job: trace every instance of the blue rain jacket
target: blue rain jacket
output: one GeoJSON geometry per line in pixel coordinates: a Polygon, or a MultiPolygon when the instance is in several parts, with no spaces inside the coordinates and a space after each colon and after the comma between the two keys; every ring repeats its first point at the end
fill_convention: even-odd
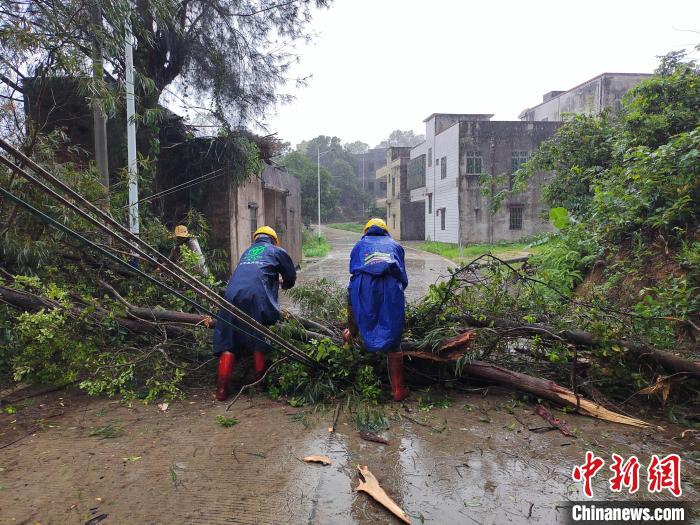
{"type": "Polygon", "coordinates": [[[404,323],[404,291],[408,284],[405,263],[404,249],[383,229],[373,225],[353,248],[350,259],[350,267],[351,279],[348,287],[354,316],[362,339],[367,350],[386,352],[396,349],[400,344],[404,323]]]}
{"type": "MultiPolygon", "coordinates": [[[[268,235],[259,235],[251,247],[244,252],[229,281],[225,295],[226,300],[242,310],[257,321],[265,325],[272,325],[280,319],[280,309],[278,301],[279,278],[281,274],[283,290],[294,286],[296,279],[296,271],[292,260],[285,250],[274,245],[274,241],[268,235]]],[[[244,347],[251,350],[266,350],[266,345],[259,340],[262,336],[243,326],[239,330],[218,319],[215,327],[213,340],[214,354],[217,355],[224,351],[233,351],[237,353],[244,347]]],[[[230,314],[220,310],[219,316],[238,326],[230,314]]]]}

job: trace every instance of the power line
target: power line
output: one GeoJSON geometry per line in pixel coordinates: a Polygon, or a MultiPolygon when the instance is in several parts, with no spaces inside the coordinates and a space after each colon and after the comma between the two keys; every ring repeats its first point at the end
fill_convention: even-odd
{"type": "Polygon", "coordinates": [[[6,189],[0,186],[0,191],[5,197],[19,205],[60,231],[78,240],[82,243],[98,251],[110,259],[114,261],[169,292],[206,314],[211,316],[219,321],[229,325],[235,330],[248,336],[262,343],[267,344],[265,340],[244,330],[191,299],[159,280],[151,276],[120,258],[101,246],[85,237],[79,233],[56,220],[10,192],[6,189]]]}
{"type": "Polygon", "coordinates": [[[53,197],[83,217],[126,247],[169,275],[197,294],[214,304],[229,314],[236,320],[255,331],[267,337],[288,353],[293,354],[308,366],[328,370],[328,368],[310,357],[232,304],[221,297],[210,288],[176,264],[168,260],[164,255],[135,235],[102,210],[98,208],[63,182],[0,137],[0,146],[12,154],[53,185],[69,195],[69,199],[58,193],[1,155],[0,161],[28,181],[53,197]],[[80,203],[109,225],[101,222],[92,215],[83,210],[76,202],[80,203]]]}
{"type": "MultiPolygon", "coordinates": [[[[166,196],[177,192],[217,178],[224,174],[218,172],[223,172],[225,168],[220,168],[194,179],[191,179],[180,184],[156,193],[137,201],[137,205],[143,202],[148,202],[156,198],[166,196]]],[[[128,208],[130,205],[126,205],[121,208],[128,208]]]]}

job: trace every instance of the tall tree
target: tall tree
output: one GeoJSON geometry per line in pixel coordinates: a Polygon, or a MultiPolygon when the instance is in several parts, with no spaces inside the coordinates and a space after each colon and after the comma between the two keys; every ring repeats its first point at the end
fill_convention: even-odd
{"type": "Polygon", "coordinates": [[[301,208],[302,221],[306,224],[314,223],[317,219],[318,205],[318,175],[320,172],[321,198],[321,218],[325,221],[332,217],[338,202],[338,192],[331,185],[331,176],[326,168],[322,167],[317,172],[317,165],[304,154],[298,151],[294,151],[282,157],[280,162],[287,167],[289,173],[298,178],[301,184],[301,195],[302,199],[301,208]]]}
{"type": "Polygon", "coordinates": [[[388,138],[379,143],[375,148],[386,148],[394,146],[401,147],[412,147],[417,145],[424,141],[425,137],[421,134],[417,135],[411,130],[403,131],[398,129],[391,132],[388,138]]]}
{"type": "MultiPolygon", "coordinates": [[[[95,0],[104,18],[104,24],[95,24],[90,15],[91,2],[80,0],[0,0],[0,80],[6,88],[21,91],[21,78],[41,73],[74,75],[89,72],[93,35],[101,40],[107,72],[123,80],[124,63],[123,52],[125,21],[130,21],[137,43],[134,51],[140,114],[156,108],[162,93],[170,86],[177,85],[178,96],[188,101],[191,97],[199,101],[195,105],[212,115],[222,125],[232,128],[261,117],[274,104],[287,98],[278,91],[285,84],[291,63],[296,59],[292,46],[296,41],[309,38],[306,28],[314,7],[328,7],[330,0],[133,0],[133,10],[130,0],[95,0]]],[[[91,98],[101,93],[93,84],[88,91],[91,98]]]]}
{"type": "Polygon", "coordinates": [[[344,149],[349,153],[354,154],[361,154],[367,152],[369,148],[368,144],[358,140],[344,145],[344,149]]]}

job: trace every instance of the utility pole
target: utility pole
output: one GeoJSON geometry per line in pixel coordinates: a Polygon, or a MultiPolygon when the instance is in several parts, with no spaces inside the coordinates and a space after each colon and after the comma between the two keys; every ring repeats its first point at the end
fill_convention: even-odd
{"type": "Polygon", "coordinates": [[[318,220],[318,228],[317,235],[320,240],[321,234],[321,215],[320,208],[321,210],[320,203],[321,196],[320,173],[320,148],[317,148],[317,198],[318,220]]]}
{"type": "Polygon", "coordinates": [[[363,200],[362,206],[363,214],[363,219],[365,215],[365,204],[364,200],[365,196],[364,194],[365,190],[365,161],[366,153],[363,153],[362,160],[362,178],[363,200]]]}
{"type": "MultiPolygon", "coordinates": [[[[106,123],[107,119],[101,101],[93,101],[93,124],[94,146],[94,158],[101,182],[105,190],[105,202],[104,209],[109,211],[110,203],[110,187],[108,157],[106,123]]],[[[90,5],[90,15],[93,28],[93,55],[92,59],[93,75],[93,82],[98,83],[104,82],[104,72],[102,44],[100,40],[103,26],[101,9],[98,2],[94,0],[90,5]]]]}
{"type": "Polygon", "coordinates": [[[318,202],[317,200],[318,212],[318,231],[317,233],[319,240],[321,236],[321,203],[320,205],[321,197],[320,169],[320,157],[325,154],[331,151],[331,149],[320,153],[320,146],[317,149],[317,183],[318,187],[317,190],[317,194],[318,202]]]}
{"type": "Polygon", "coordinates": [[[130,18],[127,16],[125,30],[125,80],[126,94],[127,128],[128,172],[129,226],[130,231],[135,235],[139,235],[138,193],[137,170],[136,139],[134,84],[133,41],[130,18]]]}

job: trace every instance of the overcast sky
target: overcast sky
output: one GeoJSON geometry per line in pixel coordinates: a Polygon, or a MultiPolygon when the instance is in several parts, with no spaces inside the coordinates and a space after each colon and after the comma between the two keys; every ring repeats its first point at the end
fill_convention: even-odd
{"type": "Polygon", "coordinates": [[[320,134],[339,136],[345,142],[361,140],[374,146],[395,129],[410,129],[423,134],[422,119],[434,112],[473,113],[495,113],[495,120],[516,120],[520,111],[541,101],[542,94],[554,90],[565,90],[603,72],[651,72],[657,66],[657,55],[700,43],[700,0],[590,0],[586,1],[500,0],[471,1],[465,0],[336,0],[330,9],[317,12],[310,29],[318,34],[311,44],[298,46],[301,61],[295,72],[297,76],[313,75],[307,87],[289,90],[297,99],[279,108],[276,115],[268,119],[269,129],[293,144],[320,134]]]}

